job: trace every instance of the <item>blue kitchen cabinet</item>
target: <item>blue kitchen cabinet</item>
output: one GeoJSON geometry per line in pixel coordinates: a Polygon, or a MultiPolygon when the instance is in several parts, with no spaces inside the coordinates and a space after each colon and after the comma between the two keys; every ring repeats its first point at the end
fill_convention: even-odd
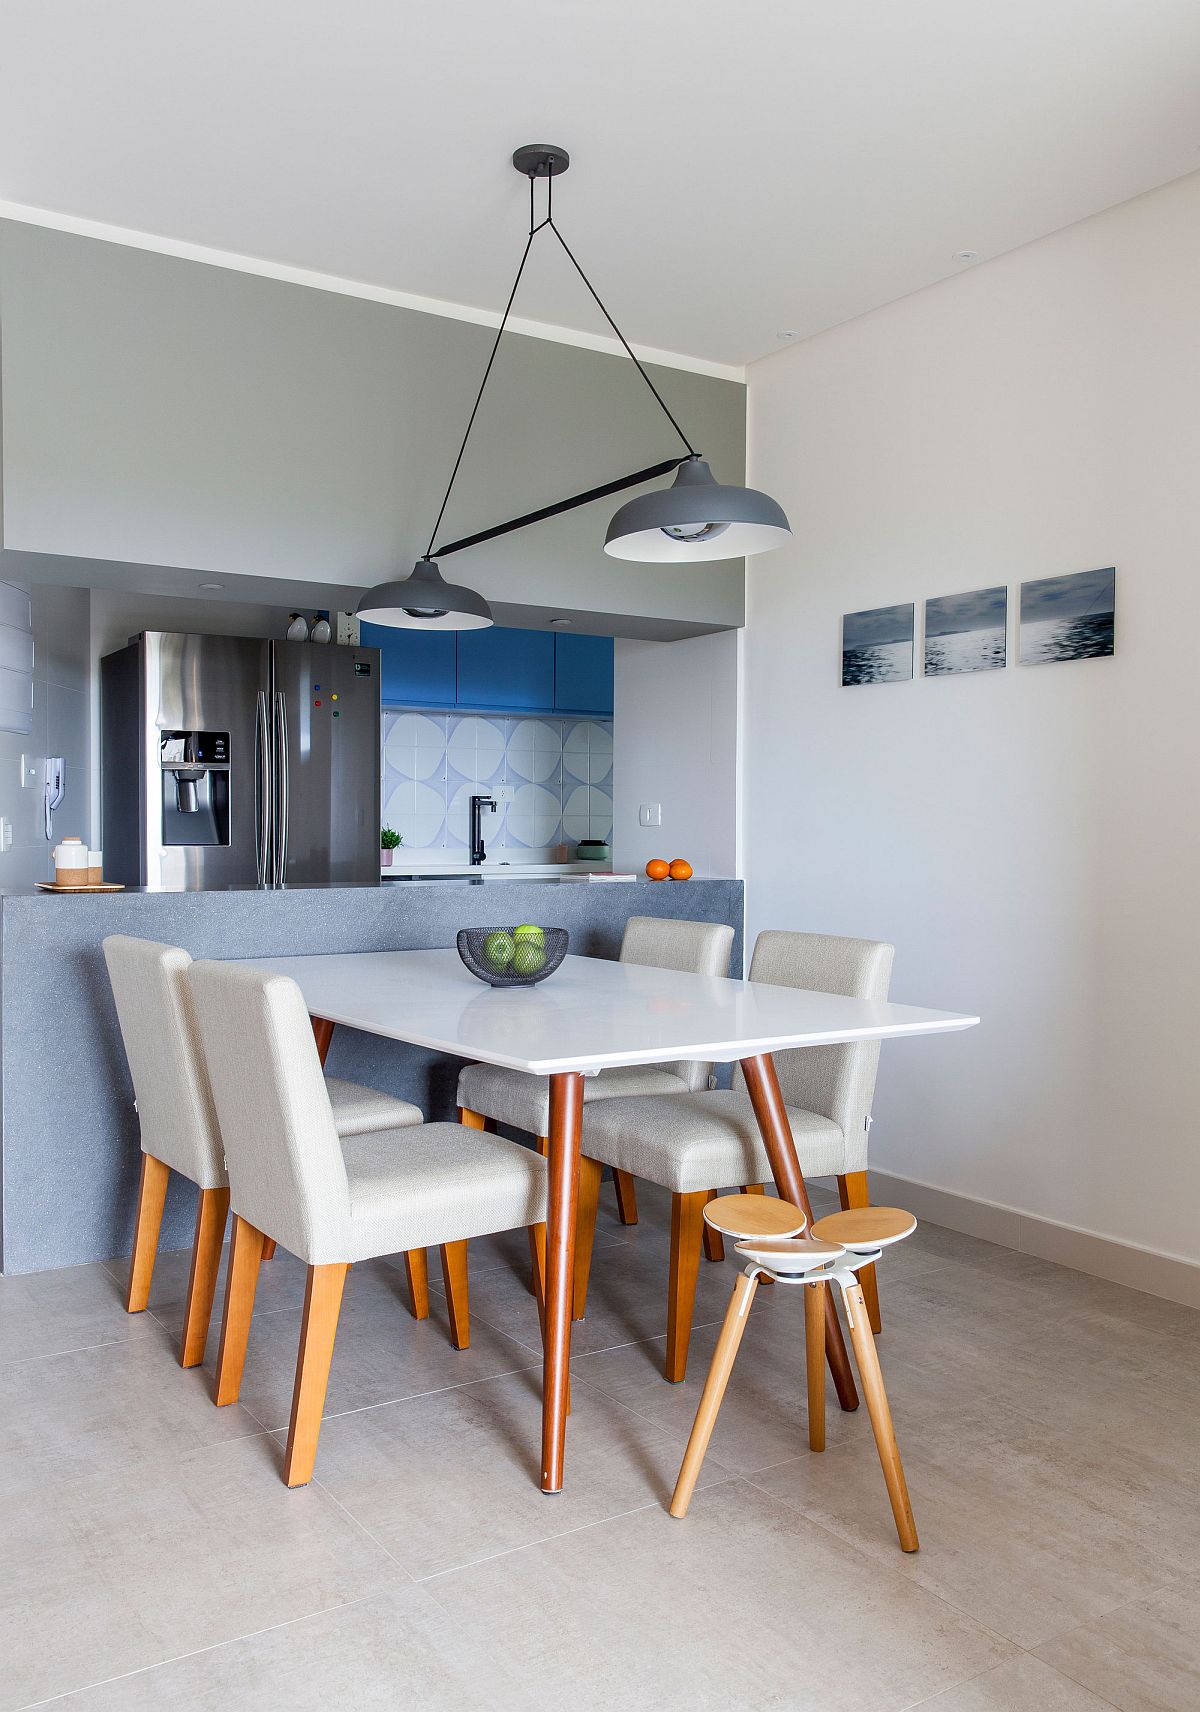
{"type": "Polygon", "coordinates": [[[555,637],[554,711],[564,713],[587,713],[611,717],[614,705],[614,640],[610,637],[558,633],[555,637]]]}
{"type": "Polygon", "coordinates": [[[548,711],[553,707],[555,637],[552,633],[497,627],[457,632],[457,706],[502,711],[548,711]]]}
{"type": "Polygon", "coordinates": [[[454,707],[456,702],[456,633],[451,631],[419,631],[363,622],[361,626],[361,645],[379,648],[381,655],[381,699],[383,706],[454,707]]]}

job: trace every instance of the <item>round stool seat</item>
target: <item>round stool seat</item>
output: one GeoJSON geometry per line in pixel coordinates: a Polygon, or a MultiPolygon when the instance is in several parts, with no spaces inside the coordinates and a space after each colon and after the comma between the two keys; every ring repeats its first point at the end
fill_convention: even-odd
{"type": "Polygon", "coordinates": [[[915,1217],[904,1210],[884,1207],[869,1207],[861,1209],[843,1211],[820,1218],[812,1225],[812,1235],[820,1240],[837,1243],[850,1252],[867,1252],[887,1246],[912,1234],[917,1224],[915,1217]]]}
{"type": "Polygon", "coordinates": [[[720,1197],[706,1204],[703,1214],[705,1221],[712,1227],[733,1238],[780,1237],[797,1235],[805,1229],[807,1220],[803,1210],[791,1204],[771,1196],[739,1194],[720,1197]]]}
{"type": "Polygon", "coordinates": [[[736,1252],[757,1263],[774,1275],[796,1277],[823,1270],[847,1252],[843,1245],[803,1237],[781,1238],[765,1238],[748,1238],[735,1244],[736,1252]]]}

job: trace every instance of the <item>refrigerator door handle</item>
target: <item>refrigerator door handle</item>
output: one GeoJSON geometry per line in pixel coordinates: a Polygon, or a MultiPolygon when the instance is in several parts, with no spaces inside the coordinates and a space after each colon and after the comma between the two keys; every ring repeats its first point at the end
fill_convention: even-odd
{"type": "Polygon", "coordinates": [[[272,748],[270,739],[266,692],[260,690],[257,697],[256,722],[255,791],[256,826],[255,830],[258,886],[265,889],[271,882],[270,866],[272,855],[271,821],[274,786],[272,775],[272,748]]]}
{"type": "Polygon", "coordinates": [[[289,824],[289,758],[286,713],[286,697],[282,691],[276,691],[274,704],[275,720],[276,808],[274,884],[278,887],[285,885],[289,824]]]}

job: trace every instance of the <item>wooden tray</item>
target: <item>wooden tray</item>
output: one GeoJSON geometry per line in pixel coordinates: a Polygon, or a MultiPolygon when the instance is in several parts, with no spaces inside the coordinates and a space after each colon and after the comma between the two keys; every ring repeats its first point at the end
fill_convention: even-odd
{"type": "Polygon", "coordinates": [[[70,884],[54,882],[34,882],[37,889],[58,893],[100,893],[113,892],[125,889],[123,883],[103,882],[97,884],[70,884]]]}

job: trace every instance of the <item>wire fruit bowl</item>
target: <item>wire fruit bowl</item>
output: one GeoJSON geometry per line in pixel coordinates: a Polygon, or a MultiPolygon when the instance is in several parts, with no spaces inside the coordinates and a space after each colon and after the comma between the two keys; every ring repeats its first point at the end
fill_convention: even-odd
{"type": "Polygon", "coordinates": [[[457,950],[466,968],[480,980],[494,987],[530,987],[545,979],[558,968],[567,953],[569,936],[567,929],[551,927],[544,929],[528,924],[513,928],[463,929],[457,933],[457,950]]]}

